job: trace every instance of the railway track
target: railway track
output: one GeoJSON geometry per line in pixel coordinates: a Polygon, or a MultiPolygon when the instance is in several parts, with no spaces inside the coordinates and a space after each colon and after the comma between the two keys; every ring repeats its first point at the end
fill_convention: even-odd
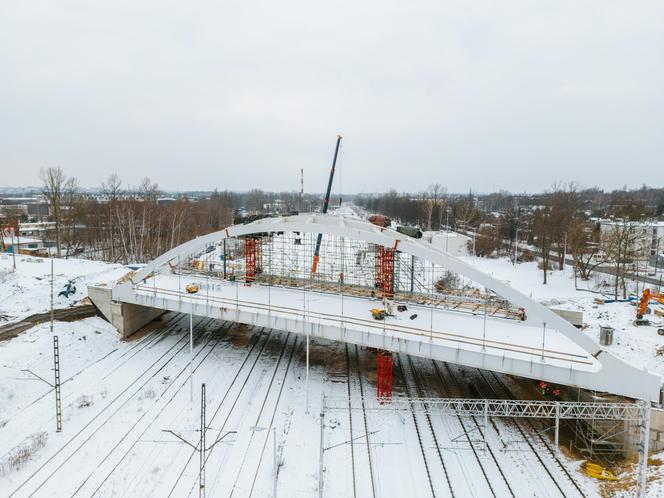
{"type": "MultiPolygon", "coordinates": [[[[111,360],[118,361],[126,355],[134,351],[148,339],[153,340],[157,334],[155,332],[170,332],[178,325],[173,323],[182,317],[174,316],[164,326],[169,327],[165,330],[161,329],[156,329],[147,334],[125,351],[118,357],[111,360]]],[[[83,367],[73,374],[66,378],[61,383],[61,387],[72,381],[91,368],[99,364],[108,358],[119,349],[115,348],[83,367]]],[[[51,387],[28,403],[18,408],[17,413],[23,413],[30,408],[35,405],[48,396],[53,392],[54,388],[51,387]]],[[[80,388],[77,392],[67,391],[62,401],[70,399],[74,395],[80,393],[80,388]]],[[[107,373],[101,380],[105,379],[111,374],[107,373]]],[[[147,346],[146,343],[143,347],[147,346]]]]}
{"type": "MultiPolygon", "coordinates": [[[[485,478],[489,481],[487,473],[474,446],[462,417],[456,416],[463,430],[465,437],[468,442],[485,478]]],[[[487,444],[487,449],[510,495],[515,498],[514,492],[508,481],[504,472],[491,446],[487,444]]],[[[436,375],[440,382],[446,395],[450,398],[452,393],[441,371],[438,363],[434,359],[432,361],[436,375]]],[[[448,373],[449,377],[454,384],[454,397],[463,397],[457,379],[451,373],[447,364],[443,363],[448,373]]],[[[489,429],[485,427],[482,433],[482,428],[476,417],[471,417],[476,429],[480,435],[485,438],[489,435],[485,433],[489,429]]],[[[496,433],[500,433],[492,417],[490,421],[493,426],[496,433]]],[[[491,487],[494,497],[496,492],[491,487]]]]}
{"type": "Polygon", "coordinates": [[[355,451],[354,447],[353,424],[351,392],[351,363],[348,345],[348,343],[344,343],[346,363],[346,382],[348,401],[349,432],[349,442],[351,458],[352,485],[353,489],[353,498],[357,498],[357,488],[355,468],[355,451]]]}
{"type": "MultiPolygon", "coordinates": [[[[536,469],[542,468],[550,481],[553,483],[555,489],[564,496],[566,496],[563,490],[546,464],[542,459],[540,454],[536,450],[532,443],[516,420],[512,420],[505,422],[511,427],[515,428],[521,441],[525,442],[531,452],[533,453],[538,464],[536,469]]],[[[482,399],[483,398],[498,398],[497,394],[492,390],[488,392],[481,387],[482,382],[476,382],[475,376],[480,369],[466,370],[459,371],[456,376],[450,365],[446,364],[445,365],[451,377],[455,378],[462,374],[466,378],[464,372],[469,373],[473,377],[466,379],[471,392],[469,393],[470,397],[482,399]]],[[[528,465],[532,465],[532,461],[525,459],[524,462],[525,466],[523,469],[525,472],[528,465]]],[[[500,433],[497,426],[494,421],[491,419],[494,424],[494,428],[500,433]]],[[[458,365],[453,365],[455,370],[459,369],[458,365]]]]}
{"type": "MultiPolygon", "coordinates": [[[[122,457],[111,470],[97,488],[91,495],[95,495],[100,491],[102,487],[108,480],[118,469],[120,465],[129,454],[134,450],[135,446],[150,428],[148,425],[135,442],[126,451],[122,457]]],[[[240,370],[247,361],[253,352],[258,342],[258,339],[254,339],[241,365],[240,370]]],[[[186,469],[189,462],[196,453],[196,451],[192,451],[185,465],[179,475],[174,486],[176,486],[186,469]]],[[[158,457],[150,453],[147,458],[155,459],[158,457]]],[[[207,357],[213,352],[214,348],[212,348],[205,357],[207,357]]],[[[219,339],[220,341],[226,338],[227,334],[223,334],[225,335],[219,339]]],[[[144,460],[143,464],[139,467],[144,468],[146,461],[144,460]]],[[[158,416],[163,412],[166,407],[163,407],[158,416]]],[[[232,325],[227,330],[228,333],[232,327],[232,325]]],[[[173,399],[176,393],[174,394],[169,402],[173,399]]],[[[215,375],[218,369],[213,372],[215,375]]],[[[197,368],[201,365],[199,364],[197,368]]]]}
{"type": "MultiPolygon", "coordinates": [[[[272,388],[290,339],[291,333],[287,334],[272,373],[270,377],[270,381],[263,397],[259,410],[252,427],[261,427],[261,417],[272,392],[272,388]]],[[[242,461],[239,470],[236,475],[234,483],[229,498],[233,496],[242,472],[250,452],[252,443],[256,432],[252,431],[246,448],[242,456],[242,461]]],[[[266,427],[266,435],[261,453],[261,457],[270,434],[279,399],[282,392],[280,388],[269,423],[266,427]]],[[[294,346],[291,351],[288,360],[287,367],[282,380],[282,387],[285,382],[285,378],[290,367],[290,361],[294,351],[294,346]]],[[[260,459],[259,461],[252,482],[252,492],[255,483],[256,477],[260,468],[260,459]]],[[[189,494],[193,491],[193,486],[189,494]]],[[[298,344],[295,340],[294,345],[298,344]]]]}
{"type": "MultiPolygon", "coordinates": [[[[29,495],[40,489],[55,473],[59,469],[71,459],[81,447],[87,443],[105,425],[137,394],[169,364],[187,345],[187,341],[180,345],[188,336],[184,335],[171,346],[127,385],[122,391],[109,402],[98,412],[79,430],[48,458],[31,474],[14,489],[9,496],[14,496],[19,492],[42,472],[49,472],[46,468],[59,457],[62,459],[45,477],[29,495]],[[84,441],[75,449],[65,454],[65,450],[80,439],[84,441]],[[101,418],[105,415],[109,415],[106,419],[101,418]],[[114,408],[113,412],[107,413],[114,408]]],[[[203,335],[204,331],[197,333],[198,339],[203,335]]],[[[201,329],[202,322],[196,326],[201,329]]]]}
{"type": "MultiPolygon", "coordinates": [[[[281,384],[279,388],[279,392],[277,397],[268,427],[268,429],[273,427],[276,416],[277,409],[279,405],[288,374],[292,363],[292,360],[298,345],[298,338],[295,336],[292,348],[288,359],[288,363],[285,370],[281,384]]],[[[259,460],[253,482],[250,491],[250,497],[253,495],[259,471],[265,452],[269,438],[265,437],[260,455],[259,460]]],[[[271,389],[272,383],[275,377],[273,376],[268,393],[271,389]]],[[[278,468],[277,470],[277,477],[278,475],[278,468]]],[[[276,374],[276,368],[275,370],[275,376],[276,374]]],[[[267,400],[267,395],[265,399],[267,400]]]]}
{"type": "MultiPolygon", "coordinates": [[[[222,407],[231,394],[234,389],[239,386],[239,388],[235,394],[231,404],[221,425],[218,430],[220,433],[224,431],[233,412],[245,388],[272,333],[272,329],[265,335],[262,327],[252,341],[249,351],[241,363],[224,394],[218,404],[211,417],[208,418],[208,426],[212,427],[220,412],[222,407]],[[261,344],[252,362],[250,360],[259,343],[261,344]],[[241,383],[236,383],[241,379],[241,383]],[[249,365],[247,373],[247,365],[249,365]]],[[[168,494],[169,497],[174,495],[191,461],[197,452],[192,450],[180,471],[168,494]]],[[[214,449],[207,453],[205,461],[206,466],[212,456],[214,449]]]]}
{"type": "MultiPolygon", "coordinates": [[[[534,433],[551,458],[578,492],[581,497],[586,497],[585,493],[567,469],[549,443],[534,426],[532,422],[526,419],[525,423],[530,427],[532,433],[534,433]]],[[[496,398],[516,400],[516,398],[508,387],[493,371],[488,372],[503,392],[503,396],[500,395],[486,376],[483,371],[478,369],[479,374],[496,398]]],[[[561,489],[557,481],[551,473],[547,465],[545,465],[539,453],[534,447],[517,420],[513,420],[514,425],[526,441],[535,454],[537,458],[547,471],[564,497],[569,495],[561,489]]]]}
{"type": "MultiPolygon", "coordinates": [[[[167,388],[155,401],[155,406],[165,396],[171,386],[173,386],[182,375],[184,375],[184,379],[152,418],[145,426],[143,430],[119,459],[95,490],[91,494],[96,494],[118,466],[132,450],[140,439],[150,427],[155,420],[168,408],[187,383],[187,380],[190,378],[188,365],[185,365],[177,374],[167,388]]],[[[89,473],[85,480],[81,483],[72,496],[76,495],[80,492],[95,473],[116,451],[129,436],[139,425],[143,423],[143,418],[147,416],[150,410],[146,410],[124,433],[112,448],[106,454],[98,464],[96,469],[89,473]]],[[[217,337],[213,345],[205,352],[208,345],[213,341],[214,337],[211,337],[199,350],[194,357],[192,361],[198,361],[193,368],[193,372],[196,372],[212,353],[228,332],[230,325],[225,321],[216,331],[222,330],[224,332],[217,337]],[[203,355],[199,361],[198,360],[199,355],[203,355]]]]}
{"type": "Polygon", "coordinates": [[[407,361],[403,361],[404,355],[397,355],[398,363],[406,392],[406,394],[410,400],[411,413],[419,445],[423,460],[431,493],[434,498],[442,494],[436,490],[439,486],[434,484],[432,475],[435,457],[433,458],[429,455],[430,449],[434,448],[445,478],[445,483],[450,495],[455,496],[450,480],[449,476],[433,426],[430,414],[426,405],[423,412],[417,410],[414,405],[412,398],[417,397],[425,397],[421,386],[418,382],[412,360],[409,356],[406,356],[407,361]],[[424,419],[424,423],[417,419],[424,419]]]}
{"type": "Polygon", "coordinates": [[[355,349],[356,369],[358,384],[360,390],[363,421],[365,434],[365,438],[368,460],[370,479],[371,489],[373,498],[377,497],[374,472],[372,458],[370,436],[367,417],[366,407],[364,403],[365,396],[362,378],[362,371],[359,356],[359,348],[356,344],[355,349]]]}

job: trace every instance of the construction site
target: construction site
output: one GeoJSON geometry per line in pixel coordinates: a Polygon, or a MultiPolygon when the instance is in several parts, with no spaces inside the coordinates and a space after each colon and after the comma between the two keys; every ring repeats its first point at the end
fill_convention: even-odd
{"type": "MultiPolygon", "coordinates": [[[[236,224],[180,244],[143,266],[113,269],[113,277],[99,274],[85,283],[87,296],[99,316],[70,324],[55,321],[53,311],[48,326],[36,318],[6,330],[7,371],[20,371],[2,394],[7,406],[0,413],[0,484],[8,496],[117,496],[350,496],[356,497],[445,496],[593,496],[626,493],[643,496],[660,481],[649,473],[649,455],[662,450],[661,375],[640,368],[602,336],[599,343],[587,333],[578,312],[545,306],[508,281],[484,271],[449,249],[449,235],[424,237],[419,228],[395,224],[382,214],[364,217],[352,206],[327,213],[340,143],[339,135],[321,212],[240,218],[236,224]],[[44,364],[51,346],[55,377],[51,383],[44,364]]],[[[662,300],[657,292],[644,293],[636,312],[642,326],[649,304],[662,300]]],[[[13,269],[45,264],[40,260],[12,255],[13,269]]],[[[57,297],[64,303],[78,294],[71,278],[57,297]]],[[[54,300],[55,260],[50,260],[51,310],[54,300]]]]}

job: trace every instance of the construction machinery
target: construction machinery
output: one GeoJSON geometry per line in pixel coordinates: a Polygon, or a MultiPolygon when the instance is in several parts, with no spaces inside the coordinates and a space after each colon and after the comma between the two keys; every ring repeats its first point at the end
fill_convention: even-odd
{"type": "MultiPolygon", "coordinates": [[[[652,323],[648,320],[644,319],[644,315],[650,313],[648,305],[651,300],[664,305],[664,293],[651,291],[649,288],[644,288],[641,298],[637,307],[636,318],[635,325],[649,325],[652,323]]],[[[664,328],[658,328],[657,333],[660,335],[664,335],[664,328]]]]}
{"type": "Polygon", "coordinates": [[[619,480],[619,478],[615,476],[613,472],[599,465],[590,462],[586,462],[584,466],[586,471],[587,475],[596,479],[602,480],[615,481],[619,480]]]}
{"type": "Polygon", "coordinates": [[[419,228],[411,226],[397,226],[396,231],[405,235],[418,239],[422,238],[423,235],[421,230],[419,228]]]}
{"type": "Polygon", "coordinates": [[[185,289],[187,293],[192,294],[197,293],[199,290],[199,285],[196,283],[190,283],[186,285],[185,289]]]}
{"type": "Polygon", "coordinates": [[[383,215],[377,214],[375,214],[368,217],[368,221],[375,225],[376,225],[382,228],[388,228],[391,224],[391,220],[390,218],[383,215]]]}
{"type": "MultiPolygon", "coordinates": [[[[321,211],[323,214],[327,213],[334,176],[339,149],[342,138],[342,135],[337,135],[337,139],[335,149],[333,161],[328,181],[326,193],[321,211]]],[[[319,256],[322,239],[322,234],[319,233],[317,239],[314,254],[311,272],[316,273],[319,260],[319,256]]]]}
{"type": "Polygon", "coordinates": [[[664,293],[656,292],[651,291],[649,288],[644,288],[639,304],[637,308],[637,319],[641,320],[645,314],[649,313],[648,304],[651,300],[664,304],[664,293]]]}
{"type": "Polygon", "coordinates": [[[387,315],[387,311],[383,309],[375,308],[373,308],[369,310],[372,316],[375,320],[381,320],[385,319],[387,315]]]}

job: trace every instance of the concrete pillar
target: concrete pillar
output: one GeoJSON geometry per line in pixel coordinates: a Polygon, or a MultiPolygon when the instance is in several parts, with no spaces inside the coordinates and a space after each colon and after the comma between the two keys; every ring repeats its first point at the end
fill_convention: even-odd
{"type": "Polygon", "coordinates": [[[111,289],[104,286],[88,286],[88,296],[103,317],[113,325],[118,331],[122,338],[127,338],[166,311],[164,310],[132,304],[122,303],[116,302],[111,299],[111,289]]]}

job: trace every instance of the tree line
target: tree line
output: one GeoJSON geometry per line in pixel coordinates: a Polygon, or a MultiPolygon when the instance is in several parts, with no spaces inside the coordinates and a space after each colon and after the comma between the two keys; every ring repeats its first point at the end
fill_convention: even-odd
{"type": "Polygon", "coordinates": [[[540,194],[511,194],[505,191],[481,195],[470,193],[464,195],[450,194],[439,184],[433,184],[419,193],[399,193],[394,190],[384,194],[356,196],[355,202],[372,212],[384,214],[402,223],[415,225],[427,230],[452,229],[473,236],[468,248],[477,255],[487,257],[505,255],[515,258],[533,259],[533,247],[537,254],[544,284],[546,284],[549,272],[555,267],[562,269],[565,258],[572,261],[576,277],[587,281],[598,267],[610,267],[613,273],[613,292],[616,298],[627,295],[627,276],[644,269],[640,268],[653,251],[652,231],[645,222],[657,219],[664,213],[664,190],[644,187],[634,190],[623,189],[606,192],[596,188],[583,190],[573,183],[558,183],[540,194]]]}
{"type": "Polygon", "coordinates": [[[198,236],[222,229],[235,223],[239,212],[260,213],[271,210],[277,205],[281,211],[292,211],[315,204],[318,200],[312,196],[301,197],[296,192],[274,193],[255,189],[242,193],[215,190],[210,194],[193,197],[180,194],[174,197],[163,198],[164,194],[156,183],[147,178],[143,179],[138,186],[125,186],[118,174],[112,174],[102,182],[97,195],[91,195],[82,191],[76,178],[67,176],[61,167],[51,167],[41,171],[42,193],[49,205],[49,217],[55,225],[50,236],[54,239],[57,256],[85,253],[90,258],[123,263],[146,263],[175,246],[198,236]]]}

